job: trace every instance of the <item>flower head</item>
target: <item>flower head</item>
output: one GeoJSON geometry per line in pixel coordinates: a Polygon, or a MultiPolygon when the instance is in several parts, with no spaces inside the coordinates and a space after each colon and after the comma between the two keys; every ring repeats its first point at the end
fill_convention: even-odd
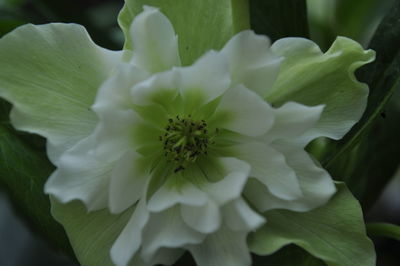
{"type": "MultiPolygon", "coordinates": [[[[178,48],[178,40],[171,23],[158,9],[146,7],[133,21],[130,30],[134,49],[132,55],[98,49],[91,54],[102,54],[99,63],[109,66],[93,74],[101,85],[95,91],[94,103],[89,110],[76,109],[80,115],[74,117],[83,128],[80,134],[69,135],[55,126],[56,130],[41,129],[40,122],[33,131],[29,129],[31,121],[26,124],[25,112],[18,112],[19,103],[10,91],[3,90],[0,95],[16,103],[13,116],[14,125],[25,130],[40,133],[49,138],[48,155],[57,168],[46,184],[45,191],[63,203],[78,199],[84,203],[90,212],[107,208],[113,215],[133,210],[131,217],[111,247],[111,259],[117,265],[137,265],[172,264],[188,249],[199,265],[250,265],[251,261],[246,241],[247,236],[266,222],[261,213],[274,208],[284,208],[299,211],[306,211],[326,203],[336,190],[328,174],[314,163],[304,149],[310,140],[322,135],[316,128],[323,114],[324,104],[307,105],[286,101],[273,108],[267,99],[282,99],[282,92],[275,89],[283,60],[293,43],[295,48],[309,46],[311,42],[301,39],[287,39],[276,43],[270,48],[269,40],[250,31],[244,31],[234,36],[221,51],[209,51],[190,66],[181,66],[178,48]]],[[[80,97],[71,92],[71,102],[80,97]]]]}

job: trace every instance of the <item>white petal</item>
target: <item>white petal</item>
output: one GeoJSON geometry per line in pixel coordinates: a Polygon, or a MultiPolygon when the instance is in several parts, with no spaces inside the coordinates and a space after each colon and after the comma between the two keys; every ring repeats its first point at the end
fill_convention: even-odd
{"type": "Polygon", "coordinates": [[[230,78],[225,56],[221,54],[213,51],[210,51],[203,56],[191,66],[182,68],[180,69],[181,77],[181,81],[180,88],[182,97],[187,107],[193,109],[193,110],[188,110],[188,112],[192,111],[201,106],[213,100],[223,94],[228,88],[230,84],[230,78]]]}
{"type": "Polygon", "coordinates": [[[270,90],[278,75],[282,58],[277,56],[271,52],[269,39],[265,36],[256,34],[250,30],[246,30],[239,33],[232,38],[221,51],[227,56],[233,84],[243,84],[248,88],[252,90],[261,96],[264,97],[267,91],[270,90]]]}
{"type": "Polygon", "coordinates": [[[224,220],[227,225],[231,230],[236,231],[253,231],[265,223],[265,218],[257,213],[251,209],[248,205],[242,198],[239,198],[223,207],[223,214],[224,220]]]}
{"type": "Polygon", "coordinates": [[[143,243],[141,253],[142,258],[146,261],[150,261],[159,249],[164,247],[171,248],[178,248],[190,244],[198,244],[204,240],[205,235],[201,234],[190,228],[184,223],[180,213],[179,206],[174,207],[159,213],[154,213],[146,226],[143,238],[143,243]]]}
{"type": "Polygon", "coordinates": [[[124,110],[132,108],[132,101],[130,91],[133,86],[148,78],[149,74],[144,70],[132,64],[125,63],[121,63],[117,68],[113,75],[101,85],[97,94],[95,102],[92,108],[97,114],[103,114],[112,109],[116,108],[124,110]]]}
{"type": "Polygon", "coordinates": [[[176,187],[168,183],[167,180],[166,184],[162,185],[150,199],[148,205],[148,209],[152,212],[159,212],[167,209],[179,203],[187,205],[196,206],[201,206],[207,203],[207,195],[199,189],[190,183],[186,183],[180,187],[176,187]]]}
{"type": "Polygon", "coordinates": [[[178,48],[177,36],[176,36],[172,25],[168,18],[155,8],[145,6],[143,11],[133,20],[130,31],[133,44],[134,55],[132,61],[142,67],[151,73],[159,72],[170,69],[174,66],[179,66],[180,62],[178,48]]]}
{"type": "Polygon", "coordinates": [[[226,227],[223,227],[215,233],[210,235],[199,245],[190,245],[188,248],[195,260],[198,266],[219,266],[223,265],[236,266],[251,266],[251,259],[246,240],[247,236],[247,232],[235,232],[230,230],[226,227]]]}
{"type": "Polygon", "coordinates": [[[151,177],[146,170],[146,165],[143,158],[134,151],[128,151],[117,163],[112,173],[110,182],[109,203],[109,208],[111,213],[120,213],[128,208],[140,199],[145,193],[146,185],[151,177]]]}
{"type": "Polygon", "coordinates": [[[267,189],[255,180],[250,180],[246,186],[245,191],[245,196],[259,211],[263,212],[272,209],[282,208],[297,211],[308,211],[317,207],[321,206],[327,202],[336,191],[333,181],[327,172],[323,169],[315,165],[308,154],[308,153],[300,148],[294,149],[289,149],[286,147],[281,149],[285,154],[288,163],[295,171],[299,179],[300,186],[303,194],[301,198],[293,200],[286,200],[280,199],[271,194],[267,189]]]}
{"type": "MultiPolygon", "coordinates": [[[[142,231],[147,222],[149,218],[149,214],[146,208],[145,204],[145,200],[140,200],[131,218],[113,245],[110,254],[113,262],[118,266],[126,266],[140,248],[142,241],[142,231]]],[[[139,257],[135,259],[140,260],[139,257]]]]}
{"type": "Polygon", "coordinates": [[[318,121],[325,106],[321,105],[311,107],[307,106],[297,103],[293,102],[289,102],[278,108],[274,110],[275,116],[275,120],[273,126],[269,132],[264,136],[270,140],[282,138],[295,138],[301,135],[308,130],[314,126],[318,121]]]}
{"type": "Polygon", "coordinates": [[[132,110],[124,110],[114,109],[103,113],[95,131],[93,134],[96,140],[96,147],[94,147],[94,152],[97,157],[107,161],[116,160],[127,151],[134,148],[134,144],[132,140],[132,136],[134,133],[134,129],[137,128],[142,119],[132,110]]]}
{"type": "Polygon", "coordinates": [[[101,209],[107,207],[109,179],[114,162],[107,162],[99,160],[94,156],[93,151],[95,144],[93,134],[87,138],[79,142],[72,148],[62,155],[59,160],[57,170],[50,176],[45,185],[45,192],[54,196],[61,202],[65,203],[75,199],[83,201],[89,211],[101,209]]]}
{"type": "Polygon", "coordinates": [[[280,198],[288,200],[296,199],[302,196],[302,192],[300,188],[299,182],[295,172],[293,170],[287,163],[283,155],[269,146],[258,142],[254,142],[250,143],[247,143],[234,146],[233,149],[237,157],[247,162],[251,165],[251,176],[256,178],[265,185],[267,186],[269,191],[274,195],[280,198]]]}
{"type": "Polygon", "coordinates": [[[274,114],[273,110],[268,103],[263,100],[260,96],[241,85],[235,87],[228,90],[223,96],[214,114],[218,127],[224,128],[249,136],[259,136],[263,134],[272,126],[274,119],[274,114]]]}
{"type": "Polygon", "coordinates": [[[250,168],[249,164],[243,161],[239,160],[235,158],[219,158],[219,162],[220,162],[225,173],[223,178],[219,181],[214,183],[209,183],[202,186],[202,190],[206,192],[219,206],[223,205],[239,197],[241,194],[250,172],[250,168]]]}
{"type": "Polygon", "coordinates": [[[220,227],[221,221],[221,215],[218,206],[214,202],[209,200],[206,205],[202,206],[191,206],[183,204],[181,206],[181,213],[182,217],[186,224],[197,231],[201,233],[207,234],[211,233],[215,231],[220,227]]]}
{"type": "Polygon", "coordinates": [[[179,84],[180,74],[176,68],[172,70],[155,74],[148,79],[138,84],[132,88],[131,92],[131,96],[134,103],[142,106],[155,104],[159,104],[163,106],[168,105],[177,96],[179,92],[178,88],[179,84]]]}

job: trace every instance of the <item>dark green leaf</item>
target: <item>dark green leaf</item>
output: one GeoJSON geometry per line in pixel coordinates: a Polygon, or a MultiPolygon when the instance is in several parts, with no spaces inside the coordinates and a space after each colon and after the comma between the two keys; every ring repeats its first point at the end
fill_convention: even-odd
{"type": "Polygon", "coordinates": [[[269,256],[253,256],[253,266],[294,266],[292,265],[301,266],[320,266],[327,265],[320,260],[314,257],[304,250],[294,245],[288,245],[275,253],[269,256]]]}
{"type": "Polygon", "coordinates": [[[23,133],[17,132],[10,126],[8,119],[8,113],[9,105],[2,100],[0,103],[0,189],[4,189],[8,193],[18,212],[28,224],[31,229],[45,236],[55,246],[67,252],[71,250],[63,228],[54,220],[50,214],[50,204],[48,196],[44,194],[43,189],[44,183],[54,168],[47,159],[46,155],[43,151],[43,141],[39,137],[33,136],[29,136],[23,133]]]}
{"type": "Polygon", "coordinates": [[[397,240],[400,241],[400,226],[398,225],[391,224],[385,223],[368,223],[367,226],[367,231],[370,236],[378,236],[392,238],[397,240]]]}
{"type": "Polygon", "coordinates": [[[345,36],[353,39],[359,42],[366,47],[381,20],[395,0],[312,0],[308,0],[308,5],[310,29],[312,39],[318,43],[323,49],[328,48],[337,36],[345,36]]]}
{"type": "Polygon", "coordinates": [[[266,35],[270,37],[272,41],[285,37],[308,37],[308,27],[306,5],[306,0],[267,0],[269,1],[261,0],[250,0],[251,28],[257,33],[266,35]]]}
{"type": "Polygon", "coordinates": [[[267,223],[260,229],[250,236],[249,241],[250,249],[257,254],[262,255],[266,255],[271,254],[288,244],[295,244],[303,248],[315,256],[323,260],[330,266],[360,266],[375,265],[375,254],[373,245],[370,239],[366,235],[362,211],[358,202],[351,194],[345,185],[342,183],[337,185],[338,191],[327,204],[311,211],[307,212],[297,212],[285,210],[275,210],[269,211],[264,214],[267,219],[267,223]]]}
{"type": "Polygon", "coordinates": [[[322,165],[329,170],[336,179],[344,180],[359,199],[365,204],[364,196],[370,197],[367,206],[371,204],[385,184],[390,180],[400,161],[400,148],[397,141],[400,129],[397,125],[400,118],[400,110],[394,106],[389,108],[387,104],[394,92],[400,88],[400,32],[400,25],[398,21],[400,14],[400,2],[396,2],[391,11],[380,25],[371,43],[370,47],[377,52],[377,57],[375,62],[364,67],[359,74],[360,79],[366,81],[371,89],[367,108],[362,118],[342,140],[334,144],[330,156],[322,159],[322,165]]]}

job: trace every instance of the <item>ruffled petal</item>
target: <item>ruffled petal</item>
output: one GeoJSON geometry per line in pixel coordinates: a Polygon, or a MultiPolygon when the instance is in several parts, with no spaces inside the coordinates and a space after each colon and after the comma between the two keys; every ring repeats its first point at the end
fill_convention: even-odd
{"type": "Polygon", "coordinates": [[[145,194],[146,186],[150,179],[150,175],[146,170],[146,159],[142,157],[133,151],[129,151],[121,158],[115,166],[111,175],[109,197],[109,208],[111,213],[119,213],[127,209],[141,198],[145,194]]]}
{"type": "Polygon", "coordinates": [[[201,243],[204,239],[205,235],[197,232],[186,225],[181,216],[179,206],[172,207],[162,212],[152,214],[151,218],[145,228],[143,235],[143,239],[141,253],[142,258],[146,261],[151,261],[153,257],[160,248],[179,248],[191,244],[196,244],[201,243]]]}
{"type": "Polygon", "coordinates": [[[249,136],[259,136],[267,132],[273,124],[274,118],[274,114],[272,109],[269,104],[258,95],[240,84],[228,90],[223,96],[215,112],[214,116],[210,121],[222,128],[224,128],[249,136]]]}
{"type": "Polygon", "coordinates": [[[188,182],[178,187],[174,186],[167,181],[163,186],[156,191],[151,197],[148,204],[148,209],[152,212],[159,212],[167,209],[179,203],[192,206],[201,206],[207,203],[207,195],[195,186],[188,182]]]}
{"type": "Polygon", "coordinates": [[[0,39],[0,85],[0,96],[11,102],[14,106],[11,115],[12,124],[18,129],[42,135],[48,139],[48,153],[52,162],[56,163],[61,153],[89,135],[93,130],[97,122],[97,118],[90,108],[94,100],[98,88],[107,78],[114,67],[120,61],[121,53],[107,50],[95,45],[90,38],[84,27],[74,24],[65,24],[54,23],[40,26],[30,25],[24,25],[0,39]]]}
{"type": "Polygon", "coordinates": [[[325,106],[321,105],[311,107],[303,105],[298,103],[292,102],[288,102],[278,108],[274,109],[275,118],[274,123],[271,129],[261,138],[268,142],[275,139],[294,139],[300,136],[315,125],[319,120],[324,107],[325,106]]]}
{"type": "MultiPolygon", "coordinates": [[[[250,173],[250,165],[244,161],[239,160],[235,158],[222,157],[217,160],[221,163],[223,174],[219,173],[224,177],[220,181],[211,183],[207,183],[202,186],[201,189],[208,194],[211,199],[220,206],[224,205],[229,202],[240,197],[242,191],[250,173]]],[[[203,169],[208,176],[208,169],[203,169]]]]}
{"type": "Polygon", "coordinates": [[[352,40],[344,37],[338,37],[330,48],[325,54],[321,52],[318,46],[310,40],[299,38],[286,38],[276,41],[271,48],[273,52],[285,58],[281,70],[272,90],[266,96],[266,100],[277,107],[289,101],[294,101],[308,106],[325,105],[321,118],[316,125],[302,136],[304,145],[314,138],[325,136],[334,139],[340,139],[360,118],[366,106],[368,91],[368,85],[358,82],[354,74],[355,70],[361,66],[374,60],[375,54],[372,50],[365,51],[359,44],[352,40]]]}
{"type": "Polygon", "coordinates": [[[220,227],[221,223],[221,215],[218,206],[214,202],[209,200],[205,205],[201,206],[193,206],[182,204],[181,207],[181,213],[182,217],[186,224],[197,231],[201,233],[208,234],[216,231],[220,227]]]}
{"type": "Polygon", "coordinates": [[[274,83],[278,75],[283,58],[276,55],[270,50],[270,41],[266,36],[260,35],[256,35],[253,31],[247,30],[234,35],[221,51],[227,56],[233,84],[243,84],[248,88],[252,90],[261,96],[264,97],[268,91],[272,89],[274,83]]]}
{"type": "Polygon", "coordinates": [[[236,266],[251,266],[251,257],[246,243],[247,233],[248,232],[232,231],[226,227],[222,227],[219,231],[208,236],[201,244],[187,246],[193,256],[198,266],[219,266],[223,265],[236,266]]]}
{"type": "Polygon", "coordinates": [[[265,218],[250,208],[243,198],[239,198],[224,206],[223,210],[223,214],[224,220],[226,224],[231,230],[236,231],[253,231],[265,223],[265,218]]]}
{"type": "Polygon", "coordinates": [[[59,160],[57,170],[50,176],[45,185],[45,192],[52,195],[63,204],[73,200],[78,199],[82,201],[89,211],[98,210],[107,207],[109,180],[114,162],[108,162],[97,159],[93,153],[93,147],[95,147],[95,141],[93,135],[81,141],[76,145],[61,156],[59,160]]]}
{"type": "Polygon", "coordinates": [[[245,188],[245,197],[261,212],[268,211],[266,210],[281,208],[296,211],[307,211],[323,205],[329,200],[336,191],[333,181],[327,172],[323,169],[317,166],[310,157],[307,152],[299,148],[294,148],[287,145],[279,145],[275,144],[275,148],[284,153],[288,164],[296,173],[299,181],[303,197],[293,200],[285,200],[275,197],[267,188],[263,186],[257,181],[250,179],[245,188]]]}
{"type": "Polygon", "coordinates": [[[178,47],[178,39],[175,34],[173,26],[166,16],[163,14],[156,8],[145,6],[143,11],[133,20],[130,30],[130,34],[133,42],[133,55],[132,62],[147,70],[148,72],[153,73],[164,71],[176,66],[180,66],[180,61],[178,47]]]}
{"type": "MultiPolygon", "coordinates": [[[[147,223],[149,218],[149,214],[146,208],[146,204],[144,199],[138,203],[134,212],[126,225],[112,246],[110,253],[112,260],[116,265],[121,266],[126,266],[129,262],[134,256],[140,248],[142,241],[142,231],[147,223]]],[[[142,260],[137,256],[136,256],[135,260],[140,261],[142,260]]]]}
{"type": "Polygon", "coordinates": [[[238,158],[247,162],[251,165],[251,176],[257,179],[266,186],[271,193],[277,197],[288,200],[292,200],[300,198],[302,195],[298,179],[295,172],[288,164],[283,154],[269,146],[259,142],[250,142],[237,145],[232,147],[234,153],[238,158]]]}

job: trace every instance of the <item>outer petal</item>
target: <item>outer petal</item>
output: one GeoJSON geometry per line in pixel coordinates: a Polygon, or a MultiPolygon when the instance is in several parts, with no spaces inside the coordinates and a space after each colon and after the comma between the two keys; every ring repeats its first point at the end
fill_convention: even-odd
{"type": "Polygon", "coordinates": [[[121,158],[115,166],[111,175],[109,197],[109,208],[111,213],[120,213],[128,208],[141,198],[145,194],[146,186],[150,178],[150,174],[145,171],[145,162],[143,158],[135,152],[129,151],[121,158]]]}
{"type": "Polygon", "coordinates": [[[192,254],[198,266],[219,266],[223,265],[236,266],[251,266],[251,258],[248,249],[246,239],[248,232],[232,231],[225,226],[215,233],[210,235],[199,245],[192,245],[188,247],[189,250],[192,254]]]}
{"type": "MultiPolygon", "coordinates": [[[[219,158],[222,168],[225,173],[222,174],[223,178],[217,182],[204,184],[204,186],[202,186],[202,190],[206,192],[219,206],[225,205],[227,203],[240,197],[242,191],[250,173],[250,165],[244,161],[239,160],[235,158],[223,157],[224,158],[219,158]]],[[[207,173],[207,169],[202,169],[207,173]]]]}
{"type": "Polygon", "coordinates": [[[175,187],[167,182],[150,198],[148,205],[148,209],[153,212],[159,212],[167,209],[179,203],[187,205],[196,206],[201,206],[207,203],[207,195],[199,189],[190,183],[183,184],[181,187],[175,187]]]}
{"type": "Polygon", "coordinates": [[[124,228],[112,246],[110,255],[114,263],[119,266],[123,266],[128,265],[128,263],[134,256],[139,249],[142,241],[142,231],[149,219],[149,214],[146,208],[146,204],[144,198],[137,205],[133,214],[124,228]]]}
{"type": "Polygon", "coordinates": [[[267,102],[260,97],[260,96],[241,85],[235,87],[228,90],[223,96],[215,112],[214,116],[211,120],[215,119],[214,123],[219,127],[224,128],[249,136],[259,136],[263,134],[272,126],[274,119],[274,114],[272,109],[267,102]]]}
{"type": "Polygon", "coordinates": [[[262,143],[254,142],[252,143],[247,143],[234,146],[232,148],[237,157],[247,162],[251,165],[251,176],[254,177],[264,184],[273,195],[282,199],[291,200],[297,199],[302,196],[302,192],[300,188],[299,182],[295,172],[288,164],[284,156],[280,152],[262,143]]]}
{"type": "Polygon", "coordinates": [[[323,113],[324,106],[322,105],[311,107],[300,104],[293,102],[289,102],[278,108],[274,110],[275,118],[274,123],[271,129],[261,138],[265,140],[263,141],[269,142],[272,140],[285,138],[290,139],[296,138],[300,136],[311,128],[317,123],[320,118],[322,111],[323,113]]]}
{"type": "Polygon", "coordinates": [[[95,145],[95,141],[93,135],[81,141],[75,146],[62,155],[59,160],[57,170],[50,176],[45,185],[45,192],[52,195],[57,198],[60,202],[65,203],[77,199],[83,201],[89,211],[98,210],[107,207],[108,196],[109,178],[113,166],[113,162],[107,162],[97,159],[92,150],[95,145]]]}
{"type": "Polygon", "coordinates": [[[279,145],[275,144],[275,148],[285,154],[285,157],[289,166],[295,171],[298,178],[303,196],[300,198],[293,200],[285,200],[277,198],[269,192],[266,188],[262,186],[256,181],[250,180],[245,189],[245,195],[259,211],[263,212],[272,209],[282,208],[297,211],[307,211],[323,205],[332,197],[336,190],[332,180],[328,173],[323,169],[315,165],[308,153],[300,148],[292,148],[291,146],[282,144],[279,145]]]}
{"type": "Polygon", "coordinates": [[[204,240],[205,235],[197,232],[190,228],[184,223],[180,214],[179,206],[174,207],[160,213],[152,214],[151,218],[145,228],[143,236],[143,240],[141,254],[142,258],[146,261],[150,261],[159,249],[164,247],[169,248],[178,248],[190,244],[198,244],[204,240]]]}
{"type": "Polygon", "coordinates": [[[209,200],[204,206],[191,206],[185,204],[181,205],[181,213],[182,217],[186,224],[197,231],[201,233],[207,234],[211,233],[215,231],[220,227],[221,223],[221,215],[219,210],[219,206],[216,205],[213,201],[209,200]]]}
{"type": "Polygon", "coordinates": [[[26,25],[19,28],[3,37],[0,41],[0,95],[15,105],[10,117],[15,128],[42,135],[49,140],[49,155],[54,164],[61,153],[83,138],[87,137],[94,128],[97,118],[90,109],[99,86],[108,76],[120,58],[120,53],[109,51],[96,46],[92,41],[83,27],[75,24],[50,24],[40,26],[26,25]]]}
{"type": "Polygon", "coordinates": [[[309,40],[298,38],[287,38],[279,40],[272,46],[272,50],[277,54],[285,57],[280,73],[274,87],[266,96],[267,101],[275,105],[281,105],[286,102],[293,101],[312,106],[323,104],[326,106],[320,120],[315,127],[302,137],[305,144],[316,137],[325,136],[335,139],[340,139],[360,118],[365,108],[368,92],[368,86],[357,81],[354,75],[354,71],[361,66],[372,61],[374,57],[374,52],[370,50],[366,51],[357,43],[344,37],[338,37],[330,49],[324,54],[319,50],[318,46],[309,40]]]}
{"type": "Polygon", "coordinates": [[[168,18],[157,9],[152,7],[145,6],[144,11],[135,18],[131,26],[130,32],[133,43],[133,47],[134,55],[132,60],[137,64],[151,73],[160,72],[171,68],[174,66],[179,66],[180,64],[177,39],[173,27],[168,18]]]}
{"type": "Polygon", "coordinates": [[[270,49],[270,41],[266,36],[256,35],[253,31],[247,30],[236,34],[225,46],[221,51],[227,56],[233,84],[243,84],[248,88],[259,94],[260,96],[264,97],[269,90],[271,90],[280,70],[280,65],[283,59],[275,54],[270,49]]]}
{"type": "Polygon", "coordinates": [[[264,217],[260,215],[250,208],[246,202],[242,198],[238,198],[225,206],[223,210],[224,220],[227,225],[231,230],[236,231],[253,231],[265,223],[264,217]]]}

